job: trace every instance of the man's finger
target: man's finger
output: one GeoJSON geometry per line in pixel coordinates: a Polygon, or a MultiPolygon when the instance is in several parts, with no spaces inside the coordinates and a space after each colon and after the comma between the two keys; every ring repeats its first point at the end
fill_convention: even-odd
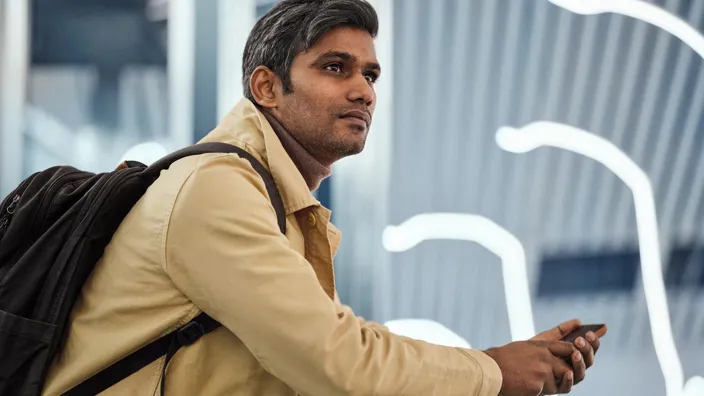
{"type": "Polygon", "coordinates": [[[576,351],[578,351],[574,345],[570,343],[566,342],[557,341],[545,344],[546,348],[556,357],[560,357],[570,359],[571,355],[576,351]]]}
{"type": "Polygon", "coordinates": [[[556,357],[552,357],[551,362],[553,373],[555,378],[561,379],[569,372],[573,372],[573,368],[571,366],[568,362],[570,360],[566,360],[556,357]]]}
{"type": "Polygon", "coordinates": [[[542,395],[554,395],[558,393],[558,387],[557,382],[555,378],[549,378],[545,383],[543,387],[543,391],[539,394],[542,395]]]}
{"type": "Polygon", "coordinates": [[[595,354],[598,350],[600,346],[600,337],[602,337],[606,332],[604,331],[602,335],[598,335],[592,332],[588,332],[586,335],[587,340],[591,345],[595,354]]]}
{"type": "Polygon", "coordinates": [[[571,372],[569,372],[564,375],[560,384],[559,385],[558,393],[561,394],[567,394],[567,393],[571,392],[572,388],[574,384],[574,374],[571,372]]]}
{"type": "Polygon", "coordinates": [[[576,319],[572,319],[572,320],[562,323],[554,328],[541,333],[531,338],[531,340],[550,341],[556,341],[560,339],[565,335],[578,328],[581,324],[580,320],[576,319]]]}
{"type": "MultiPolygon", "coordinates": [[[[554,392],[551,387],[552,394],[563,393],[567,393],[562,389],[566,384],[565,378],[569,375],[574,379],[574,374],[572,368],[565,360],[552,356],[551,361],[553,374],[552,378],[554,379],[554,392]]],[[[569,389],[573,386],[570,384],[569,389]]],[[[552,383],[549,384],[552,386],[552,383]]]]}
{"type": "Polygon", "coordinates": [[[586,375],[586,371],[587,367],[585,363],[585,359],[583,358],[583,354],[579,351],[575,351],[571,357],[572,366],[574,373],[573,384],[579,384],[584,379],[586,375]]]}
{"type": "Polygon", "coordinates": [[[587,368],[591,367],[593,365],[595,356],[594,355],[595,353],[592,344],[588,342],[582,337],[578,337],[575,342],[575,345],[581,353],[583,357],[584,362],[587,368]]]}

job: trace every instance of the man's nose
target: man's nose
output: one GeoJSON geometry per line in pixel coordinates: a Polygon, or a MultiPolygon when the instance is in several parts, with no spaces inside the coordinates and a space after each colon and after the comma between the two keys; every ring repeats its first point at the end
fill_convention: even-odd
{"type": "Polygon", "coordinates": [[[375,92],[372,86],[365,76],[361,74],[357,74],[350,83],[351,85],[348,92],[348,100],[355,102],[359,102],[363,103],[367,106],[371,106],[373,104],[375,97],[375,92]]]}

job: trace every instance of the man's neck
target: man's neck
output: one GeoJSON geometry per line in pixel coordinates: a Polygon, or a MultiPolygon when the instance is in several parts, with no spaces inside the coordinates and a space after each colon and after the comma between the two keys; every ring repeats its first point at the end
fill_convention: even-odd
{"type": "Polygon", "coordinates": [[[324,165],[306,150],[283,126],[267,109],[259,108],[269,122],[282,144],[303,177],[310,191],[317,190],[321,182],[331,174],[331,167],[324,165]]]}

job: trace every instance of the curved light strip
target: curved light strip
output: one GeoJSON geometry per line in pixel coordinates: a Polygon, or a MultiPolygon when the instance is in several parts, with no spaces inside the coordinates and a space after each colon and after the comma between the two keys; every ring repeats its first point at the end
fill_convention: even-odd
{"type": "Polygon", "coordinates": [[[522,245],[516,237],[487,218],[477,215],[453,213],[429,213],[414,216],[397,226],[387,226],[382,237],[384,246],[388,251],[395,252],[405,251],[426,240],[444,239],[469,241],[478,243],[498,256],[502,262],[503,281],[512,340],[525,340],[535,335],[535,329],[527,275],[525,253],[522,245]]]}
{"type": "Polygon", "coordinates": [[[118,163],[118,164],[128,160],[137,161],[148,166],[149,165],[167,155],[168,153],[167,149],[162,144],[151,141],[138,144],[131,147],[123,154],[118,163]]]}
{"type": "Polygon", "coordinates": [[[700,396],[704,395],[704,377],[695,376],[689,379],[686,384],[684,388],[684,396],[700,396]]]}
{"type": "Polygon", "coordinates": [[[384,324],[392,333],[415,339],[421,340],[438,345],[465,348],[471,348],[470,344],[463,338],[436,321],[423,319],[398,319],[389,321],[384,324]]]}
{"type": "Polygon", "coordinates": [[[684,376],[681,362],[673,336],[662,270],[661,256],[653,191],[648,176],[629,157],[612,143],[596,135],[568,125],[551,122],[540,121],[528,124],[519,129],[508,127],[499,128],[496,134],[496,142],[502,149],[515,153],[525,153],[544,146],[560,148],[588,157],[607,167],[631,189],[633,196],[636,216],[644,291],[655,352],[664,378],[668,396],[680,396],[683,390],[684,376]]]}
{"type": "Polygon", "coordinates": [[[694,28],[675,15],[657,6],[647,2],[639,0],[548,0],[552,3],[571,12],[584,15],[592,15],[610,12],[627,16],[638,19],[656,26],[664,30],[677,37],[699,54],[704,59],[704,36],[694,28]]]}

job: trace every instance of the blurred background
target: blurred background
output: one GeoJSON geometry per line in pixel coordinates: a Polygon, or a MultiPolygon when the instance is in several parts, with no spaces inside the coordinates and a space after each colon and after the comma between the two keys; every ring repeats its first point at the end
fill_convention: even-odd
{"type": "MultiPolygon", "coordinates": [[[[506,295],[501,259],[481,245],[467,241],[430,240],[393,254],[382,243],[383,230],[421,213],[470,213],[489,219],[517,238],[524,250],[529,303],[536,329],[541,330],[573,317],[610,326],[595,366],[574,395],[665,395],[665,378],[656,355],[646,296],[641,275],[641,250],[633,191],[602,164],[578,154],[555,148],[542,148],[519,155],[497,146],[494,133],[502,126],[521,127],[534,121],[553,121],[583,129],[616,145],[650,178],[657,215],[657,237],[671,325],[657,319],[656,326],[670,327],[685,379],[704,375],[704,98],[704,60],[678,38],[651,24],[619,14],[578,15],[544,0],[373,0],[382,24],[376,47],[385,72],[377,87],[379,103],[365,153],[340,162],[316,195],[334,212],[333,219],[345,236],[335,263],[340,298],[361,316],[381,322],[397,319],[430,319],[443,325],[481,349],[511,341],[506,295]]],[[[241,97],[241,54],[250,29],[275,1],[245,0],[0,0],[0,196],[4,196],[32,172],[57,164],[69,164],[91,171],[110,171],[135,144],[152,142],[152,156],[191,144],[204,136],[241,97]]],[[[700,31],[704,31],[704,0],[649,0],[700,31]]]]}

